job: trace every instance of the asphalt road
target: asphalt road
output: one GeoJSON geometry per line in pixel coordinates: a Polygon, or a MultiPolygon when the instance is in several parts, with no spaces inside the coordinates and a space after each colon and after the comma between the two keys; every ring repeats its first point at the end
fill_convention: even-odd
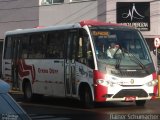
{"type": "Polygon", "coordinates": [[[60,99],[49,97],[45,97],[41,98],[29,103],[23,102],[23,99],[22,95],[16,94],[17,95],[13,95],[13,96],[16,100],[28,114],[33,120],[160,120],[160,100],[147,101],[146,105],[144,107],[140,107],[136,106],[134,102],[109,102],[100,104],[96,104],[96,107],[93,109],[83,109],[78,101],[69,99],[60,99]]]}

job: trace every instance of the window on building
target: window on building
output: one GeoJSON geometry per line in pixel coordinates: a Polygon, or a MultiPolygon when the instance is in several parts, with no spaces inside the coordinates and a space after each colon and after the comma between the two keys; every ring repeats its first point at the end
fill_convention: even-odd
{"type": "Polygon", "coordinates": [[[95,0],[70,0],[70,2],[77,2],[90,1],[97,1],[95,0]]]}
{"type": "Polygon", "coordinates": [[[40,5],[50,5],[58,3],[64,3],[64,0],[40,0],[40,5]]]}
{"type": "Polygon", "coordinates": [[[52,0],[52,4],[57,3],[64,3],[64,0],[52,0]]]}

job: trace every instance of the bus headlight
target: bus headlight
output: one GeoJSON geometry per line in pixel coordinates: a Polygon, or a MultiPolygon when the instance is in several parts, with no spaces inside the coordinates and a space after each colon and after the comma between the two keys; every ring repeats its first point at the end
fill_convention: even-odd
{"type": "Polygon", "coordinates": [[[157,85],[158,81],[159,80],[153,80],[147,83],[148,86],[153,86],[157,85]]]}
{"type": "Polygon", "coordinates": [[[103,79],[99,79],[98,78],[97,83],[101,85],[104,84],[104,80],[103,79]]]}
{"type": "Polygon", "coordinates": [[[113,87],[113,83],[109,81],[107,81],[103,79],[98,79],[97,82],[97,84],[105,86],[109,86],[109,84],[112,88],[113,87]]]}

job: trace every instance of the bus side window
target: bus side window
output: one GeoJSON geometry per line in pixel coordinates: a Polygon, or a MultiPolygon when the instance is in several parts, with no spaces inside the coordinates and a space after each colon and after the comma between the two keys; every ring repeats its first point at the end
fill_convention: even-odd
{"type": "Polygon", "coordinates": [[[44,44],[43,42],[44,40],[44,35],[46,34],[42,33],[36,33],[38,34],[31,35],[30,49],[28,50],[30,50],[29,57],[30,58],[36,59],[40,59],[44,58],[44,52],[45,54],[44,50],[44,46],[43,48],[44,44]]]}
{"type": "Polygon", "coordinates": [[[64,35],[65,35],[64,31],[52,31],[52,32],[48,34],[47,43],[46,58],[49,58],[60,59],[64,58],[64,37],[65,39],[64,35]]]}
{"type": "Polygon", "coordinates": [[[90,68],[94,69],[94,65],[93,54],[91,47],[90,41],[89,43],[88,41],[87,48],[87,63],[90,68]]]}
{"type": "Polygon", "coordinates": [[[4,58],[9,59],[11,58],[11,43],[12,45],[11,41],[12,43],[11,39],[13,38],[9,37],[6,37],[5,48],[4,54],[4,58]]]}
{"type": "Polygon", "coordinates": [[[22,58],[28,58],[28,53],[29,47],[28,49],[29,45],[29,36],[23,36],[22,38],[21,45],[23,49],[22,50],[22,58]]]}
{"type": "Polygon", "coordinates": [[[78,61],[90,67],[90,68],[94,68],[93,59],[93,53],[92,52],[90,43],[88,35],[85,30],[81,30],[83,31],[80,31],[80,35],[78,45],[78,56],[77,57],[78,61]]]}

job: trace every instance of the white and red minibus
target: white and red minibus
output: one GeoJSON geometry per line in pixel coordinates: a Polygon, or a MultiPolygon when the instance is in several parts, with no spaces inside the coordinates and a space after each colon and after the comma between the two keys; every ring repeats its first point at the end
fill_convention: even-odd
{"type": "Polygon", "coordinates": [[[59,97],[67,97],[81,100],[85,107],[92,108],[95,102],[120,101],[134,101],[139,106],[145,105],[146,100],[154,99],[157,95],[157,81],[156,71],[146,42],[141,33],[137,29],[127,26],[116,24],[101,22],[93,20],[86,20],[78,23],[65,25],[60,25],[41,28],[37,28],[18,30],[10,31],[6,32],[4,43],[2,62],[2,73],[3,79],[9,83],[13,89],[18,89],[23,91],[26,100],[31,100],[35,94],[59,97]],[[116,49],[112,57],[108,56],[108,51],[113,43],[116,45],[116,49]]]}

